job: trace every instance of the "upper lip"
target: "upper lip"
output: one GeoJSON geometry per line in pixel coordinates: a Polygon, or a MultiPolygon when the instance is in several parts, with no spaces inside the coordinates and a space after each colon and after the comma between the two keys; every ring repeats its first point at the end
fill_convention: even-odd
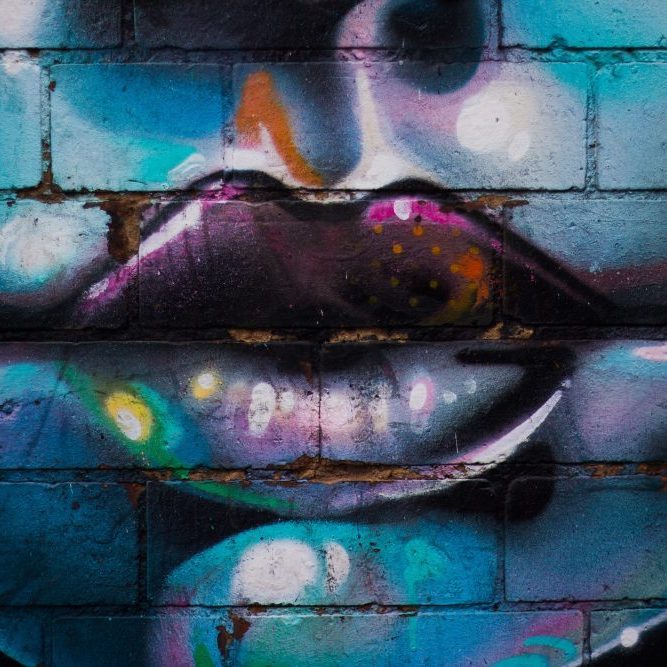
{"type": "Polygon", "coordinates": [[[609,302],[530,243],[479,212],[469,211],[458,197],[425,183],[399,183],[355,200],[325,202],[305,200],[274,186],[269,197],[262,197],[263,190],[245,189],[243,182],[257,183],[259,175],[251,173],[239,176],[233,186],[217,190],[209,189],[209,183],[220,183],[220,176],[214,174],[197,185],[202,195],[179,198],[153,208],[143,225],[140,252],[126,263],[96,280],[75,306],[82,319],[95,322],[101,313],[118,307],[132,286],[139,285],[140,317],[144,323],[183,326],[300,327],[435,324],[488,324],[503,296],[499,276],[502,271],[513,273],[513,290],[529,289],[546,301],[552,299],[570,313],[579,312],[590,321],[611,310],[609,302]],[[395,217],[373,224],[368,213],[394,201],[412,201],[413,215],[403,221],[395,217]],[[461,260],[472,262],[468,276],[461,270],[461,260]]]}

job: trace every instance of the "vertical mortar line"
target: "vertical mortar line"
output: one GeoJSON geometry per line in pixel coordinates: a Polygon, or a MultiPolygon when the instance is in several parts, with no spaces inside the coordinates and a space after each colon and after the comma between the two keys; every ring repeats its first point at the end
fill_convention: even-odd
{"type": "Polygon", "coordinates": [[[53,160],[51,140],[51,92],[50,88],[51,78],[51,65],[42,67],[41,62],[41,56],[38,56],[37,61],[40,71],[40,119],[41,141],[41,155],[42,167],[41,184],[51,188],[53,179],[53,160]]]}
{"type": "Polygon", "coordinates": [[[234,62],[218,63],[222,106],[221,113],[224,120],[220,132],[220,138],[222,150],[222,162],[221,166],[223,174],[222,178],[224,183],[229,183],[232,179],[232,170],[234,135],[234,80],[235,76],[234,72],[235,66],[234,62]],[[225,107],[229,107],[229,116],[225,118],[225,107]]]}
{"type": "Polygon", "coordinates": [[[585,178],[585,195],[590,193],[598,189],[598,146],[599,142],[598,119],[598,110],[597,75],[599,70],[597,65],[587,65],[587,96],[586,119],[586,147],[585,178]]]}
{"type": "Polygon", "coordinates": [[[499,301],[500,311],[497,317],[501,323],[504,323],[507,317],[507,291],[506,268],[505,253],[508,209],[504,204],[500,211],[498,219],[500,226],[500,242],[501,244],[499,256],[499,267],[500,275],[499,282],[500,296],[499,301]]]}
{"type": "Polygon", "coordinates": [[[509,482],[505,481],[502,484],[502,513],[500,523],[499,554],[499,580],[498,587],[501,597],[501,602],[504,608],[507,604],[506,575],[506,543],[507,523],[509,496],[509,482]]]}
{"type": "Polygon", "coordinates": [[[143,490],[138,496],[137,506],[136,510],[137,516],[138,539],[137,586],[137,599],[133,607],[146,610],[149,606],[148,591],[148,507],[147,499],[148,484],[144,482],[140,484],[143,490]]]}
{"type": "Polygon", "coordinates": [[[499,56],[502,49],[503,36],[502,15],[502,4],[503,0],[494,0],[495,8],[495,43],[491,45],[495,58],[499,59],[499,56]]]}
{"type": "Polygon", "coordinates": [[[323,438],[321,421],[322,405],[322,393],[323,389],[322,376],[322,368],[323,348],[324,344],[322,340],[318,340],[316,350],[316,361],[317,383],[318,396],[317,401],[317,460],[318,468],[321,464],[322,458],[322,442],[323,438]]]}
{"type": "Polygon", "coordinates": [[[589,609],[582,611],[583,616],[582,631],[583,636],[582,641],[582,665],[589,665],[592,659],[591,654],[591,642],[590,638],[591,624],[591,613],[589,609]]]}
{"type": "Polygon", "coordinates": [[[53,666],[53,643],[55,639],[53,630],[54,618],[50,613],[49,616],[42,621],[41,655],[44,659],[44,664],[48,666],[53,666]]]}

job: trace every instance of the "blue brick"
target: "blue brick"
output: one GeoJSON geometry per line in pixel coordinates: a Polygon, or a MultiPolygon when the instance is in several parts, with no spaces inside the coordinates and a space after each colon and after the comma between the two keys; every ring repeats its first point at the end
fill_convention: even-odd
{"type": "Polygon", "coordinates": [[[577,2],[573,0],[502,0],[502,32],[504,45],[520,45],[534,47],[548,47],[554,45],[565,45],[573,47],[658,47],[667,45],[667,14],[662,0],[648,0],[640,4],[629,0],[585,0],[577,2]]]}
{"type": "Polygon", "coordinates": [[[56,87],[52,97],[52,136],[54,177],[58,185],[68,190],[91,189],[118,190],[166,190],[187,185],[222,168],[223,141],[222,134],[225,117],[229,112],[222,68],[214,65],[63,65],[52,68],[52,77],[56,87]]]}
{"type": "MultiPolygon", "coordinates": [[[[667,456],[667,443],[665,439],[665,426],[667,422],[667,406],[662,398],[667,390],[667,370],[663,360],[667,347],[659,342],[635,340],[576,344],[571,347],[576,357],[575,364],[564,383],[561,400],[533,437],[537,442],[549,443],[550,456],[557,461],[584,462],[626,461],[631,462],[664,460],[667,456]]],[[[536,455],[544,457],[544,451],[536,455]]]]}
{"type": "Polygon", "coordinates": [[[17,662],[7,662],[8,665],[20,664],[26,667],[37,667],[44,664],[44,638],[43,617],[38,614],[29,614],[14,612],[0,615],[0,663],[6,657],[17,662]]]}
{"type": "Polygon", "coordinates": [[[667,610],[663,608],[633,609],[599,611],[591,613],[591,657],[602,664],[616,665],[631,664],[645,665],[660,664],[664,657],[664,639],[667,626],[667,610]]]}
{"type": "Polygon", "coordinates": [[[263,49],[290,48],[375,47],[429,48],[476,47],[486,44],[494,6],[489,0],[454,2],[450,8],[435,2],[416,3],[372,1],[363,3],[357,8],[355,0],[326,0],[314,4],[301,0],[293,4],[288,11],[280,0],[259,0],[251,5],[243,0],[228,0],[223,8],[206,0],[193,0],[186,5],[178,0],[140,0],[136,3],[138,42],[153,47],[173,46],[190,49],[213,48],[240,48],[263,49]]]}
{"type": "Polygon", "coordinates": [[[597,80],[599,99],[599,184],[602,189],[642,189],[663,188],[667,186],[667,128],[664,119],[667,114],[667,63],[617,65],[601,71],[597,80]]]}
{"type": "Polygon", "coordinates": [[[279,484],[179,483],[166,487],[150,484],[148,504],[148,557],[150,597],[157,604],[224,606],[257,603],[263,605],[357,605],[375,602],[383,604],[449,604],[492,601],[494,597],[498,550],[497,522],[486,512],[469,509],[477,503],[487,508],[492,501],[488,488],[476,484],[455,490],[445,483],[415,482],[386,483],[378,488],[366,483],[331,486],[312,483],[284,488],[279,484]],[[449,490],[462,493],[448,501],[449,490]]]}
{"type": "Polygon", "coordinates": [[[27,1],[4,0],[0,6],[0,48],[74,48],[116,46],[120,41],[121,33],[121,0],[31,0],[27,1]]]}
{"type": "Polygon", "coordinates": [[[510,491],[506,540],[506,595],[511,600],[603,600],[655,598],[667,598],[667,497],[662,479],[638,476],[629,478],[561,479],[532,478],[514,482],[510,491]]]}
{"type": "MultiPolygon", "coordinates": [[[[65,667],[70,664],[79,667],[117,667],[124,664],[133,665],[146,665],[149,658],[148,634],[150,621],[162,627],[160,620],[143,617],[116,618],[112,617],[98,618],[79,617],[58,619],[54,622],[52,633],[53,637],[52,660],[53,667],[65,667]]],[[[177,628],[177,622],[171,622],[168,627],[177,628]]],[[[152,660],[151,664],[161,664],[152,660]]],[[[189,663],[183,662],[184,667],[189,663]]]]}
{"type": "MultiPolygon", "coordinates": [[[[503,407],[504,401],[526,372],[507,348],[498,350],[494,363],[484,363],[476,354],[492,349],[478,344],[445,343],[436,345],[380,346],[330,346],[323,356],[322,399],[320,411],[322,438],[322,455],[328,459],[401,464],[441,463],[454,461],[497,462],[514,452],[513,446],[498,452],[493,446],[494,442],[520,420],[520,414],[511,415],[503,407]]],[[[519,407],[519,402],[509,401],[510,411],[519,407]]],[[[551,392],[544,381],[543,391],[551,392]]],[[[543,378],[546,370],[537,372],[543,378]]],[[[530,400],[537,400],[537,394],[533,394],[530,400]]]]}
{"type": "MultiPolygon", "coordinates": [[[[72,307],[89,286],[118,263],[110,256],[108,239],[110,218],[96,203],[65,202],[49,204],[25,200],[0,204],[0,321],[3,328],[58,326],[63,327],[74,327],[91,324],[92,317],[72,307]]],[[[97,324],[117,325],[125,315],[124,300],[120,299],[114,312],[97,319],[97,324]]]]}
{"type": "Polygon", "coordinates": [[[317,455],[317,394],[308,377],[313,352],[308,346],[272,347],[269,351],[216,345],[99,344],[73,346],[27,345],[6,346],[1,349],[0,394],[0,465],[13,468],[142,467],[190,468],[200,466],[242,467],[286,463],[304,455],[317,455]]]}
{"type": "Polygon", "coordinates": [[[7,54],[0,63],[0,188],[17,188],[37,185],[41,177],[41,137],[40,114],[40,72],[39,67],[20,57],[7,54]]]}
{"type": "Polygon", "coordinates": [[[409,665],[416,667],[459,667],[489,664],[542,664],[542,658],[554,667],[578,664],[582,656],[582,615],[578,612],[491,613],[481,612],[397,614],[354,613],[336,614],[334,610],[322,610],[321,616],[302,611],[259,616],[230,610],[226,614],[212,617],[167,615],[123,618],[64,618],[55,624],[54,666],[74,664],[81,667],[109,667],[121,664],[141,664],[141,657],[149,654],[154,665],[270,665],[274,667],[326,665],[330,667],[361,667],[372,664],[394,667],[409,665]]]}
{"type": "Polygon", "coordinates": [[[232,163],[234,169],[260,169],[283,181],[314,187],[331,184],[352,189],[376,188],[406,177],[427,178],[454,188],[530,188],[563,189],[583,186],[585,161],[586,66],[581,64],[518,64],[514,63],[432,64],[408,62],[360,67],[356,65],[306,64],[236,66],[234,72],[236,97],[256,125],[270,126],[260,105],[250,103],[271,92],[286,111],[299,159],[286,144],[261,142],[262,133],[238,124],[232,163]]]}
{"type": "MultiPolygon", "coordinates": [[[[593,200],[548,199],[528,201],[526,205],[513,209],[509,228],[555,259],[563,273],[554,277],[562,281],[569,277],[579,281],[608,303],[585,315],[578,315],[571,308],[567,312],[551,308],[536,289],[507,288],[506,308],[514,316],[529,321],[564,322],[574,317],[597,318],[602,322],[661,323],[667,318],[667,280],[661,278],[661,266],[667,253],[667,228],[664,223],[667,213],[667,200],[640,201],[636,200],[593,200]]],[[[557,289],[563,302],[567,299],[566,283],[562,282],[557,289]]],[[[510,287],[513,283],[513,267],[507,267],[506,278],[510,287]]],[[[509,247],[505,256],[511,260],[509,247]]],[[[539,260],[535,259],[536,266],[541,267],[539,260]]]]}
{"type": "Polygon", "coordinates": [[[5,534],[12,537],[0,547],[0,566],[4,574],[0,594],[3,605],[23,605],[131,604],[136,600],[138,560],[137,528],[133,507],[126,490],[120,485],[83,484],[71,483],[54,485],[31,483],[1,483],[0,488],[0,524],[5,534]]]}

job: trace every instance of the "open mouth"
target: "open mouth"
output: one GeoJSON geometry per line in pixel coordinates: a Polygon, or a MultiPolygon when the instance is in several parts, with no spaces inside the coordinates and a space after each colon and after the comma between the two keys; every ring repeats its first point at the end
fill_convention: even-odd
{"type": "Polygon", "coordinates": [[[613,310],[607,301],[535,247],[445,191],[437,191],[425,183],[399,183],[358,199],[327,201],[303,199],[275,186],[269,197],[243,184],[257,182],[258,176],[250,171],[222,190],[206,190],[206,182],[219,184],[220,176],[213,175],[198,186],[205,192],[196,199],[182,199],[153,206],[143,224],[140,252],[123,265],[94,282],[75,306],[77,316],[89,321],[104,320],[134,288],[138,291],[139,317],[144,326],[314,327],[480,325],[490,324],[505,300],[522,302],[522,298],[555,316],[592,322],[613,310]]]}

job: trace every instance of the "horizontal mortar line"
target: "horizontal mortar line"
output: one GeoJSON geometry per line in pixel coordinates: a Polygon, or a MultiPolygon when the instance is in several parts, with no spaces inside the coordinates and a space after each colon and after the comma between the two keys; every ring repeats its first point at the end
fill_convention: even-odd
{"type": "Polygon", "coordinates": [[[309,460],[315,472],[300,470],[298,463],[276,464],[272,466],[257,466],[249,465],[242,467],[147,468],[123,466],[106,467],[102,469],[85,467],[61,468],[48,467],[40,468],[14,467],[0,468],[0,477],[15,475],[21,475],[17,482],[45,481],[40,475],[49,475],[56,484],[84,482],[88,479],[119,482],[126,480],[131,483],[170,482],[176,484],[189,484],[202,481],[223,482],[236,482],[253,481],[274,483],[278,486],[293,479],[317,482],[329,481],[332,475],[341,474],[341,483],[363,483],[367,480],[346,479],[344,474],[358,475],[364,472],[403,472],[424,476],[420,478],[413,477],[380,479],[372,478],[372,482],[383,483],[398,481],[422,481],[469,480],[468,474],[482,475],[474,480],[484,480],[484,475],[501,476],[506,473],[525,474],[530,476],[569,479],[571,475],[587,478],[603,479],[609,477],[659,476],[667,473],[667,459],[635,460],[597,460],[577,461],[541,460],[516,462],[480,463],[463,463],[455,461],[444,461],[440,463],[388,463],[327,459],[318,467],[314,458],[309,460]],[[284,476],[278,479],[271,477],[253,477],[253,475],[274,475],[279,472],[284,476]],[[599,467],[620,469],[601,473],[599,467]],[[557,470],[545,470],[551,466],[558,466],[557,470]],[[65,475],[78,475],[73,479],[67,479],[65,475]],[[177,476],[191,474],[191,478],[177,476]],[[164,479],[153,479],[160,474],[164,479]]]}
{"type": "Polygon", "coordinates": [[[298,344],[321,345],[388,344],[403,345],[411,343],[487,343],[501,342],[530,343],[565,342],[576,343],[619,341],[636,339],[662,341],[667,335],[667,327],[663,325],[579,325],[569,329],[527,323],[499,321],[483,327],[472,329],[443,328],[439,330],[430,328],[352,327],[329,329],[301,327],[297,328],[252,328],[228,327],[235,331],[242,331],[245,340],[228,333],[226,327],[203,327],[197,330],[159,329],[138,329],[110,331],[105,329],[80,330],[37,328],[0,331],[0,343],[63,344],[109,343],[144,344],[174,344],[203,343],[242,346],[256,346],[298,344]],[[510,332],[500,333],[492,338],[482,336],[500,325],[510,327],[518,327],[531,330],[530,337],[510,332]],[[329,340],[334,336],[361,333],[358,339],[329,340]],[[395,337],[384,340],[383,334],[395,337]],[[396,338],[397,334],[405,334],[405,338],[396,338]],[[265,334],[271,338],[261,338],[265,334]],[[254,335],[261,337],[253,340],[254,335]]]}
{"type": "MultiPolygon", "coordinates": [[[[244,197],[251,197],[253,193],[278,200],[317,202],[329,195],[338,196],[347,195],[351,204],[360,200],[353,197],[403,195],[427,197],[452,195],[473,197],[487,195],[508,197],[557,196],[571,197],[576,201],[604,201],[612,198],[630,201],[644,201],[652,197],[660,200],[667,195],[667,187],[648,189],[591,189],[584,186],[564,189],[537,189],[453,187],[433,181],[429,184],[423,183],[416,189],[408,187],[401,188],[383,187],[375,189],[327,188],[316,189],[304,188],[293,188],[277,189],[258,186],[250,186],[242,192],[244,197]]],[[[229,171],[218,187],[208,189],[152,190],[66,190],[57,186],[53,189],[44,189],[40,186],[0,190],[0,196],[3,200],[36,201],[44,200],[48,203],[60,203],[61,198],[68,200],[117,199],[124,197],[140,197],[157,202],[170,202],[174,197],[186,201],[212,200],[224,202],[247,203],[268,203],[263,199],[256,202],[250,199],[219,200],[215,198],[225,186],[234,182],[234,172],[241,175],[242,171],[229,171]]],[[[457,200],[452,202],[466,204],[467,200],[457,200]]],[[[502,208],[499,204],[488,208],[502,208]]]]}
{"type": "Polygon", "coordinates": [[[625,56],[662,55],[667,56],[667,47],[663,45],[641,45],[633,46],[611,45],[585,45],[577,46],[553,43],[546,46],[500,43],[493,43],[447,46],[436,45],[402,46],[395,44],[354,44],[310,47],[303,45],[232,46],[208,45],[186,46],[171,44],[154,45],[138,40],[131,44],[123,44],[92,46],[6,46],[0,47],[0,53],[26,53],[29,57],[60,56],[74,54],[81,56],[122,56],[147,57],[161,55],[193,57],[214,55],[231,56],[261,56],[270,55],[292,57],[301,55],[318,56],[334,56],[338,54],[363,55],[364,53],[409,56],[424,54],[445,56],[452,55],[481,55],[484,60],[493,60],[494,56],[519,55],[540,57],[549,56],[563,57],[569,55],[579,56],[586,55],[625,56]]]}

